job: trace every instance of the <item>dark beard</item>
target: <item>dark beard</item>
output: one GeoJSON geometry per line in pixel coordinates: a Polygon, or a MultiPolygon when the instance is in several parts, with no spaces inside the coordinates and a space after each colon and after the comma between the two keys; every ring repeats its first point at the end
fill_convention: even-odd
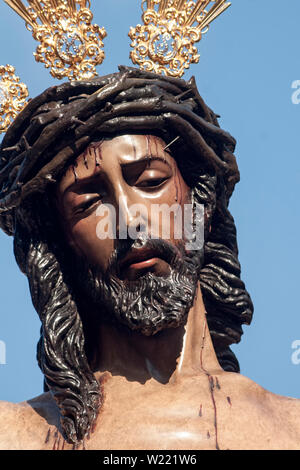
{"type": "Polygon", "coordinates": [[[93,304],[93,310],[101,321],[106,321],[117,325],[121,324],[133,330],[148,336],[153,335],[162,329],[178,327],[185,324],[188,313],[193,304],[196,291],[199,273],[202,263],[203,251],[187,253],[182,243],[176,247],[170,243],[163,240],[139,239],[135,240],[119,240],[118,245],[111,258],[108,269],[104,275],[97,268],[89,266],[84,262],[80,261],[77,270],[77,284],[86,299],[93,304]],[[158,276],[149,271],[135,281],[121,280],[118,276],[118,268],[119,262],[131,248],[148,248],[155,249],[160,257],[170,265],[170,274],[166,277],[158,276]]]}

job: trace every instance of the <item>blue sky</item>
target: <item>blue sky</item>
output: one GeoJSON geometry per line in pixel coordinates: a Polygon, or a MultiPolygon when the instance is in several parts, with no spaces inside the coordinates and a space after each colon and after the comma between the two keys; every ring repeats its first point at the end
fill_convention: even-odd
{"type": "MultiPolygon", "coordinates": [[[[292,82],[300,79],[299,32],[300,0],[289,0],[287,9],[279,0],[232,0],[232,5],[211,27],[209,32],[199,44],[200,62],[189,69],[184,78],[195,75],[200,93],[211,108],[221,116],[220,124],[238,140],[236,154],[242,178],[231,200],[230,209],[236,221],[243,279],[253,299],[255,311],[251,327],[245,327],[241,343],[233,348],[239,359],[242,373],[275,393],[300,398],[299,374],[300,366],[292,363],[292,343],[300,338],[299,279],[299,234],[300,224],[298,207],[300,174],[299,136],[300,106],[292,103],[292,82]]],[[[6,364],[0,364],[0,399],[15,402],[30,398],[42,392],[42,376],[36,363],[35,354],[40,325],[30,299],[26,278],[18,270],[12,252],[12,240],[0,232],[0,340],[6,345],[6,364]]],[[[56,82],[42,65],[36,63],[32,54],[36,45],[21,19],[1,0],[0,5],[0,64],[10,63],[15,66],[18,74],[28,85],[32,98],[56,82]]],[[[92,0],[94,21],[108,30],[108,36],[105,40],[106,59],[98,69],[99,75],[116,71],[118,64],[130,65],[128,29],[140,22],[140,0],[92,0]]]]}

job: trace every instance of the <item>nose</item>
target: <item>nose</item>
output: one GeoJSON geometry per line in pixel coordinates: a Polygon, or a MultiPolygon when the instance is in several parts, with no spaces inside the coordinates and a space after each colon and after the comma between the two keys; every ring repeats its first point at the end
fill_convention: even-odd
{"type": "Polygon", "coordinates": [[[119,183],[115,191],[115,202],[117,210],[117,217],[116,234],[119,239],[131,238],[135,239],[142,233],[146,233],[148,224],[148,214],[146,205],[141,201],[138,200],[132,188],[128,185],[119,183]]]}

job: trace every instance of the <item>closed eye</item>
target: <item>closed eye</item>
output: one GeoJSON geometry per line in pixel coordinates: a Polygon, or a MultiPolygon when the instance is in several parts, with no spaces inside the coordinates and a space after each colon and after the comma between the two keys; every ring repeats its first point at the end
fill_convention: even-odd
{"type": "Polygon", "coordinates": [[[121,165],[124,179],[130,186],[134,186],[138,188],[157,188],[170,178],[173,174],[171,166],[163,157],[157,156],[146,156],[139,160],[124,164],[121,165]]]}
{"type": "Polygon", "coordinates": [[[140,182],[135,185],[138,187],[158,187],[162,185],[162,184],[170,178],[166,177],[163,177],[165,178],[154,178],[145,180],[140,182]]]}
{"type": "Polygon", "coordinates": [[[76,207],[74,212],[75,214],[79,214],[83,213],[89,209],[93,208],[94,205],[100,201],[101,201],[102,197],[101,195],[98,195],[83,202],[77,206],[76,207]]]}

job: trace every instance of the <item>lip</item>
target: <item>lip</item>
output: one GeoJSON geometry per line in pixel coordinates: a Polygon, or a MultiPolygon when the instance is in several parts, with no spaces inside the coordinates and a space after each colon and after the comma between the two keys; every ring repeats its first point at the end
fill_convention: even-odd
{"type": "Polygon", "coordinates": [[[159,257],[157,252],[152,249],[143,248],[137,249],[131,251],[121,262],[119,266],[121,272],[129,268],[134,269],[144,269],[153,266],[158,261],[159,257]]]}
{"type": "Polygon", "coordinates": [[[143,261],[137,262],[132,263],[127,266],[129,268],[138,270],[140,269],[144,269],[152,266],[156,264],[158,260],[157,256],[153,258],[150,258],[143,261]]]}

